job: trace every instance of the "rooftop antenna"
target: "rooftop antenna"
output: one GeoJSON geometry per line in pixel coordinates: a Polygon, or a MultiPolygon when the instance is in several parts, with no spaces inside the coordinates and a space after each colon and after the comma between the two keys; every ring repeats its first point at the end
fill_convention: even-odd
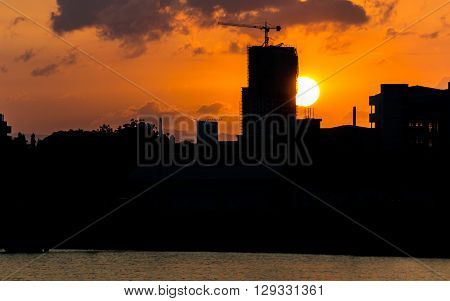
{"type": "Polygon", "coordinates": [[[265,34],[265,38],[264,42],[263,47],[268,47],[270,39],[269,34],[270,30],[276,30],[277,32],[281,31],[282,27],[280,26],[271,26],[267,21],[262,25],[254,25],[240,24],[234,23],[220,22],[217,24],[224,26],[244,27],[245,28],[253,28],[257,29],[264,30],[265,34]]]}

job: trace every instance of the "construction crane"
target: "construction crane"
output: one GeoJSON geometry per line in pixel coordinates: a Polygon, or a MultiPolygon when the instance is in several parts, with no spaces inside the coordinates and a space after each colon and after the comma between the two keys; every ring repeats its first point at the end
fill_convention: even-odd
{"type": "Polygon", "coordinates": [[[253,28],[257,29],[264,30],[265,34],[265,38],[263,46],[265,47],[269,46],[269,34],[270,30],[275,30],[279,32],[282,29],[281,26],[272,26],[266,22],[262,25],[250,25],[233,23],[221,22],[217,24],[224,26],[244,27],[245,28],[253,28]]]}

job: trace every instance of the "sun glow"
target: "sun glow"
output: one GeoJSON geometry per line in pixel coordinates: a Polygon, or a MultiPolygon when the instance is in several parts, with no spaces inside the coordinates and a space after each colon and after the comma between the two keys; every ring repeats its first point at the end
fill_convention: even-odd
{"type": "Polygon", "coordinates": [[[296,102],[297,106],[308,107],[313,105],[318,99],[320,95],[320,90],[318,85],[316,81],[308,77],[299,77],[297,81],[298,88],[298,92],[296,98],[296,102]]]}

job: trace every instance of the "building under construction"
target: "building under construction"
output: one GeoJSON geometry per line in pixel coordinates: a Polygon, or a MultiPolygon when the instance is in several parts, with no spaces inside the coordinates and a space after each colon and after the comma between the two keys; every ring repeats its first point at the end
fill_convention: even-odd
{"type": "Polygon", "coordinates": [[[254,135],[260,136],[262,132],[262,128],[268,119],[276,116],[285,118],[284,120],[295,119],[296,115],[296,101],[298,69],[298,56],[295,47],[269,46],[253,46],[248,48],[248,87],[242,88],[242,131],[244,139],[254,135]],[[264,122],[260,121],[264,118],[264,122]]]}

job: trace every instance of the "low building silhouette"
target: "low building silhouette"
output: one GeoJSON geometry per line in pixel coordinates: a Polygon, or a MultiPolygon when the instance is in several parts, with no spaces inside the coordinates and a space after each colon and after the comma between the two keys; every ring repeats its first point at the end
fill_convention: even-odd
{"type": "Polygon", "coordinates": [[[4,118],[4,114],[0,114],[0,141],[5,140],[9,140],[10,138],[11,131],[11,127],[9,126],[8,125],[4,118]]]}
{"type": "Polygon", "coordinates": [[[439,150],[437,149],[446,149],[450,144],[450,89],[443,90],[419,86],[410,86],[406,84],[383,84],[381,87],[381,93],[370,97],[369,102],[371,108],[371,112],[369,118],[371,126],[378,130],[380,135],[382,147],[386,150],[400,150],[415,148],[439,150]]]}
{"type": "Polygon", "coordinates": [[[215,120],[198,120],[197,123],[197,143],[200,144],[217,144],[218,140],[218,122],[215,120]]]}

